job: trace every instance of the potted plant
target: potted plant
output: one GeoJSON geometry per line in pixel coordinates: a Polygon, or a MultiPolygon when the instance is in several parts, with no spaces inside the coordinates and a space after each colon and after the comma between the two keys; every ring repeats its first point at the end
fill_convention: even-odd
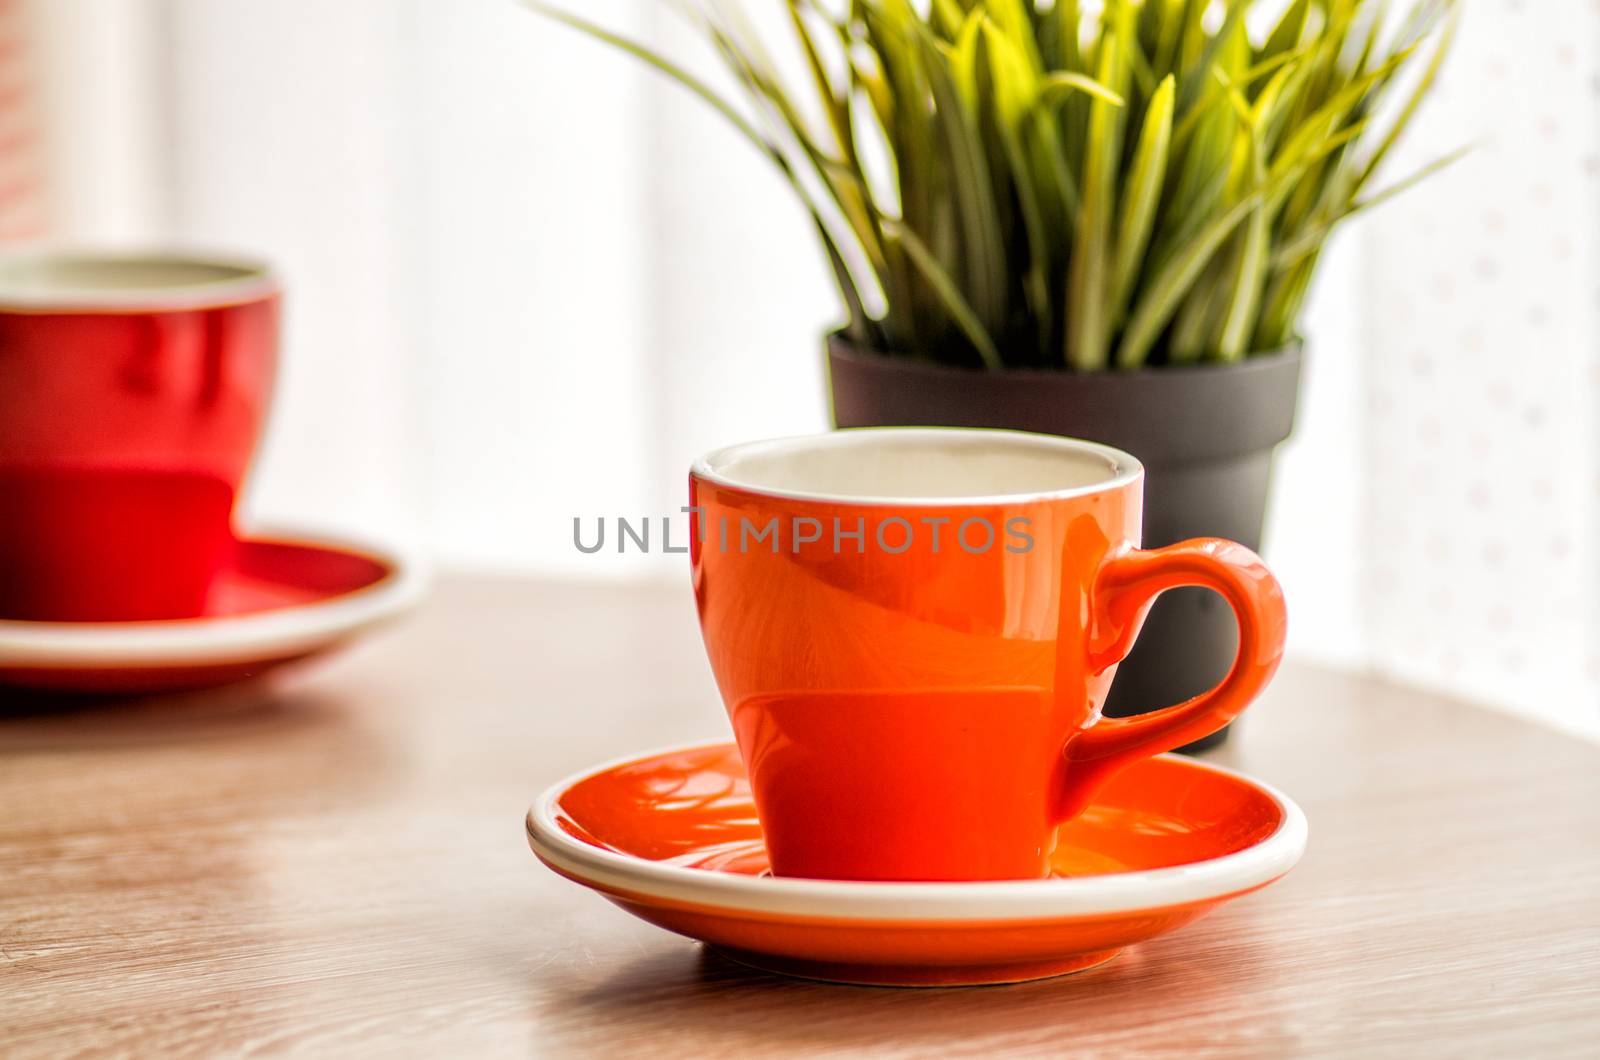
{"type": "MultiPolygon", "coordinates": [[[[1132,452],[1147,465],[1146,545],[1211,534],[1259,546],[1273,450],[1292,430],[1302,354],[1297,322],[1325,243],[1338,223],[1422,178],[1449,159],[1375,192],[1373,176],[1428,94],[1453,37],[1457,0],[1419,0],[1395,18],[1386,0],[1292,0],[1286,5],[1227,0],[1053,0],[773,0],[782,35],[754,31],[734,5],[707,0],[684,9],[734,76],[744,98],[738,107],[675,62],[575,15],[533,0],[531,6],[642,58],[704,99],[783,172],[810,213],[849,315],[827,343],[835,424],[1004,426],[1097,439],[1132,452]],[[807,79],[794,88],[772,56],[790,47],[807,79]]],[[[1201,589],[1163,594],[1106,704],[1112,714],[1162,707],[1213,685],[1229,667],[1236,635],[1228,611],[1201,589]]]]}

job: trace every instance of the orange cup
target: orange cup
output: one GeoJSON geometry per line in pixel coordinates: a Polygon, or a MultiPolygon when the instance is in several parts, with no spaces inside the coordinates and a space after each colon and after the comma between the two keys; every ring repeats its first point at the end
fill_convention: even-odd
{"type": "Polygon", "coordinates": [[[1227,540],[1201,539],[1140,551],[1143,469],[1132,456],[1103,445],[1049,436],[989,430],[881,428],[746,444],[720,450],[695,461],[690,478],[693,580],[704,640],[747,770],[776,875],[863,880],[972,880],[1045,876],[1057,826],[1080,812],[1100,783],[1133,761],[1197,740],[1237,717],[1270,679],[1282,654],[1287,619],[1279,585],[1254,552],[1227,540]],[[1189,584],[1221,594],[1238,617],[1241,647],[1230,673],[1216,688],[1184,703],[1125,720],[1100,717],[1101,703],[1156,593],[1189,584]]]}

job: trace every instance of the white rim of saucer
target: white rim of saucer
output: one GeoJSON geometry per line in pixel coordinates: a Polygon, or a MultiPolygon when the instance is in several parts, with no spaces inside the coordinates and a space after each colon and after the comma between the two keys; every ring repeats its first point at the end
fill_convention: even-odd
{"type": "Polygon", "coordinates": [[[530,848],[551,866],[601,890],[738,912],[835,920],[981,922],[1067,918],[1137,912],[1226,897],[1270,882],[1289,872],[1305,851],[1309,829],[1304,813],[1284,792],[1236,770],[1171,754],[1159,756],[1195,768],[1226,775],[1263,793],[1278,806],[1282,819],[1273,834],[1238,852],[1185,865],[1084,877],[992,882],[889,882],[820,880],[747,876],[659,863],[595,847],[564,832],[555,820],[558,797],[582,780],[628,763],[722,744],[701,743],[628,756],[587,769],[555,784],[540,795],[528,812],[526,826],[530,848]]]}
{"type": "Polygon", "coordinates": [[[400,614],[420,601],[430,578],[420,558],[364,541],[303,532],[252,529],[240,537],[245,541],[344,551],[368,557],[388,568],[390,573],[370,585],[324,600],[255,614],[153,621],[89,623],[0,621],[0,667],[15,669],[58,669],[75,670],[221,664],[281,657],[312,651],[400,614]]]}

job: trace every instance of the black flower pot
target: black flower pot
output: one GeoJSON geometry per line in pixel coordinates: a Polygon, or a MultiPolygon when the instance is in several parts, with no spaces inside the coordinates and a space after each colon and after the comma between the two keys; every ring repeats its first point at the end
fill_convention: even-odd
{"type": "MultiPolygon", "coordinates": [[[[1274,448],[1292,432],[1302,356],[1298,345],[1233,364],[1157,368],[1132,372],[1080,373],[1048,370],[976,371],[861,350],[836,334],[829,339],[829,362],[834,421],[838,427],[893,426],[955,426],[1017,429],[1100,441],[1134,454],[1147,468],[1143,545],[1151,548],[1202,535],[1227,538],[1259,550],[1274,448]]],[[[1159,596],[1132,652],[1119,669],[1104,709],[1109,716],[1125,716],[1176,704],[1215,685],[1228,673],[1238,642],[1233,615],[1223,601],[1205,590],[1185,587],[1159,596]]],[[[1226,740],[1226,728],[1184,750],[1201,750],[1226,740]]]]}

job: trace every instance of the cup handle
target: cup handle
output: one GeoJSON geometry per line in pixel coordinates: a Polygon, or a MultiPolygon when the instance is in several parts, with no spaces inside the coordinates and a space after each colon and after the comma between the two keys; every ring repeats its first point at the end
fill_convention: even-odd
{"type": "Polygon", "coordinates": [[[1071,738],[1065,750],[1067,779],[1058,804],[1058,816],[1063,821],[1081,812],[1102,782],[1133,761],[1179,747],[1215,732],[1242,712],[1272,677],[1282,657],[1288,621],[1281,587],[1259,557],[1243,545],[1221,539],[1198,538],[1151,550],[1127,549],[1109,556],[1097,573],[1094,586],[1088,660],[1090,673],[1100,674],[1126,657],[1153,598],[1164,590],[1185,586],[1204,587],[1222,595],[1234,612],[1239,628],[1239,649],[1229,674],[1214,689],[1179,704],[1129,718],[1100,718],[1071,738]]]}

